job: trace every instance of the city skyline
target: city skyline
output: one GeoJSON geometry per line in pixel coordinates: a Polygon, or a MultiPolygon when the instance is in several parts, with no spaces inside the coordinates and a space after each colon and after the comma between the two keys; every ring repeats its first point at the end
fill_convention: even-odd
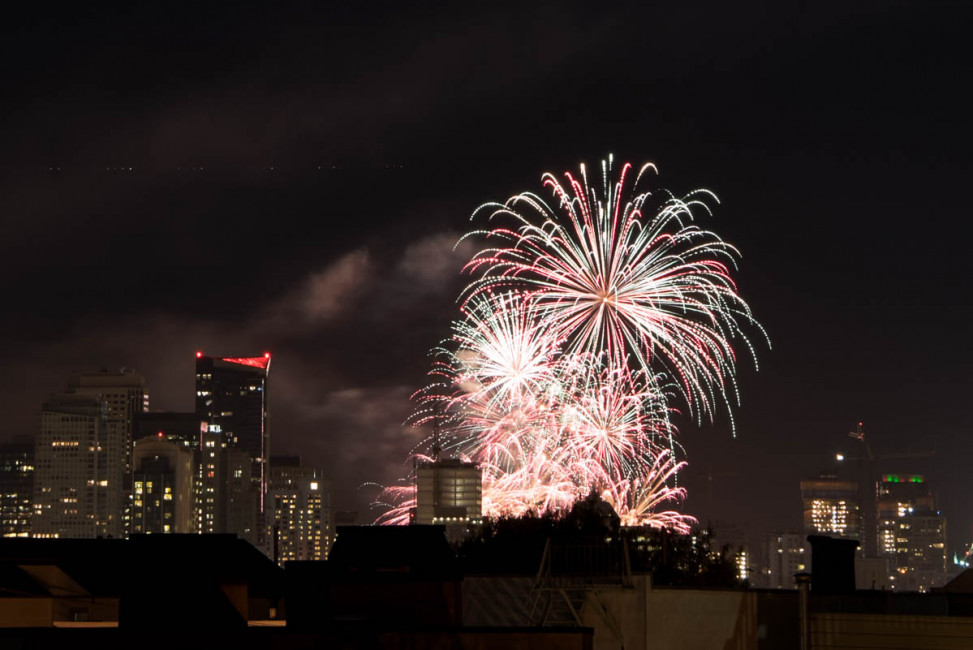
{"type": "Polygon", "coordinates": [[[4,439],[33,431],[40,404],[74,372],[129,366],[146,375],[154,409],[192,411],[194,354],[274,353],[273,445],[335,472],[336,503],[367,513],[362,481],[391,482],[408,471],[402,460],[422,435],[400,426],[412,409],[408,397],[425,382],[427,351],[446,336],[468,249],[453,250],[477,205],[537,186],[541,173],[594,165],[607,155],[660,165],[658,185],[679,194],[705,186],[722,201],[706,224],[742,251],[739,290],[769,334],[774,348],[758,350],[760,372],[741,371],[736,439],[723,416],[713,426],[679,422],[687,457],[685,511],[705,521],[731,518],[758,532],[796,526],[800,480],[834,467],[833,453],[855,451],[848,433],[862,420],[875,453],[935,450],[937,455],[888,468],[931,476],[950,521],[951,548],[973,538],[973,506],[963,497],[971,428],[964,406],[972,353],[964,335],[973,297],[964,267],[966,224],[963,191],[971,133],[968,100],[959,89],[970,68],[960,32],[968,7],[857,4],[845,8],[665,10],[642,8],[595,15],[565,8],[552,22],[544,11],[525,10],[519,21],[473,8],[452,14],[391,11],[376,24],[351,8],[336,16],[298,8],[273,16],[241,11],[233,35],[222,32],[220,12],[197,16],[196,31],[182,31],[182,16],[143,9],[124,14],[77,9],[51,21],[23,6],[4,44],[26,67],[8,65],[13,101],[4,106],[2,213],[10,235],[2,244],[7,312],[0,325],[7,372],[0,389],[4,439]]]}

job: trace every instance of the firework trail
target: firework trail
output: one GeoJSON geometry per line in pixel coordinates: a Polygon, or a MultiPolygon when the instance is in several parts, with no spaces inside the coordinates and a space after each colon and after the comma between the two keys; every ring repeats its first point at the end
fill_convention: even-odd
{"type": "Polygon", "coordinates": [[[485,204],[473,214],[487,213],[493,229],[471,233],[497,243],[477,253],[465,268],[477,276],[463,295],[467,300],[502,287],[529,294],[543,324],[564,341],[565,352],[606,353],[615,365],[635,365],[651,373],[663,368],[677,383],[689,409],[711,417],[719,402],[728,403],[727,394],[736,396],[734,339],[751,348],[741,328],[756,324],[746,303],[739,296],[731,274],[739,253],[713,233],[692,226],[693,210],[709,211],[707,200],[716,202],[715,196],[703,189],[681,199],[661,191],[658,199],[649,192],[638,192],[643,177],[656,168],[648,163],[637,172],[629,199],[625,186],[633,167],[625,163],[615,184],[611,183],[611,158],[602,163],[602,198],[590,184],[583,164],[579,179],[566,172],[566,185],[547,173],[542,180],[557,202],[553,206],[534,193],[522,193],[501,204],[485,204]]]}
{"type": "MultiPolygon", "coordinates": [[[[674,460],[679,449],[671,420],[676,396],[699,420],[737,402],[735,341],[753,350],[743,330],[752,326],[762,333],[731,277],[739,253],[716,235],[692,225],[694,212],[717,200],[710,192],[698,191],[680,200],[663,191],[657,196],[638,188],[653,165],[643,166],[628,189],[632,166],[625,164],[614,182],[610,159],[602,163],[601,192],[590,186],[584,165],[578,178],[567,172],[564,185],[548,173],[542,179],[554,198],[553,206],[534,193],[522,193],[501,204],[482,205],[473,216],[487,214],[491,228],[475,231],[466,237],[483,237],[488,244],[464,267],[474,278],[461,296],[461,318],[452,324],[452,336],[434,351],[433,382],[414,396],[417,406],[412,424],[435,426],[437,445],[479,465],[483,473],[483,509],[488,516],[562,509],[594,490],[614,506],[625,525],[648,525],[686,531],[694,519],[663,507],[683,501],[686,491],[673,485],[684,463],[674,460]]],[[[378,523],[406,523],[415,495],[399,485],[381,495],[391,506],[378,523]]]]}

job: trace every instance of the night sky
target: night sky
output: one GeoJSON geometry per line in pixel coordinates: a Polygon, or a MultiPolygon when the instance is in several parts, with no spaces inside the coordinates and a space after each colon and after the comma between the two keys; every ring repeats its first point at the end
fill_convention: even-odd
{"type": "Polygon", "coordinates": [[[401,427],[410,410],[409,394],[424,384],[430,348],[447,335],[470,246],[453,249],[478,204],[541,188],[540,174],[597,165],[604,156],[659,165],[658,185],[680,195],[704,186],[721,198],[714,216],[700,222],[742,250],[739,289],[771,337],[772,349],[753,331],[760,369],[742,352],[736,439],[723,412],[713,425],[680,421],[689,514],[742,527],[755,542],[769,529],[801,527],[799,480],[834,468],[834,452],[857,453],[847,434],[861,420],[876,454],[935,451],[935,456],[889,461],[888,470],[925,472],[949,520],[951,549],[973,540],[973,502],[968,498],[973,296],[969,270],[973,60],[969,48],[970,5],[886,2],[673,5],[669,8],[521,3],[511,12],[494,4],[427,9],[370,3],[218,4],[180,9],[162,2],[107,10],[94,4],[22,6],[4,16],[0,41],[4,101],[0,103],[0,262],[3,437],[34,433],[42,399],[63,388],[70,371],[128,367],[147,375],[153,410],[192,410],[195,350],[219,356],[273,353],[270,396],[273,453],[296,453],[332,473],[338,508],[365,511],[374,491],[357,489],[362,482],[390,483],[407,472],[405,458],[422,433],[401,427]]]}

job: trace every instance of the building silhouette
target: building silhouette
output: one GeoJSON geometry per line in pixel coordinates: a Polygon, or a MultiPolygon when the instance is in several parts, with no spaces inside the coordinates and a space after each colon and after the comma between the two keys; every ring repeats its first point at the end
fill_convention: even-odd
{"type": "Polygon", "coordinates": [[[0,537],[28,537],[30,532],[30,518],[33,506],[34,444],[34,440],[26,436],[20,436],[11,441],[0,444],[0,537]]]}
{"type": "Polygon", "coordinates": [[[52,396],[42,405],[39,430],[35,443],[34,510],[31,520],[31,534],[35,537],[119,537],[125,534],[123,492],[124,422],[110,416],[109,405],[100,395],[66,393],[52,396]]]}
{"type": "Polygon", "coordinates": [[[326,478],[322,470],[301,465],[300,457],[286,457],[273,457],[271,461],[270,478],[267,500],[268,521],[273,529],[267,532],[273,546],[272,556],[280,565],[292,561],[326,560],[334,538],[334,513],[332,505],[331,479],[326,478]]]}
{"type": "MultiPolygon", "coordinates": [[[[253,460],[247,451],[228,445],[222,451],[222,462],[217,472],[217,477],[221,476],[222,503],[217,502],[217,512],[222,511],[225,517],[220,532],[233,533],[259,547],[265,539],[258,529],[258,519],[262,520],[262,512],[257,512],[258,498],[256,491],[261,488],[254,485],[252,474],[253,460]]],[[[206,475],[208,481],[211,469],[207,469],[206,475]]],[[[214,440],[210,440],[214,446],[219,444],[214,440]]]]}
{"type": "Polygon", "coordinates": [[[205,443],[206,455],[214,466],[205,470],[205,478],[215,480],[224,492],[219,499],[214,493],[216,509],[213,525],[217,532],[235,533],[255,544],[264,545],[264,502],[269,478],[268,455],[269,451],[268,378],[271,359],[269,353],[259,357],[209,357],[197,352],[196,367],[196,415],[207,424],[209,434],[219,434],[220,442],[213,439],[205,443]],[[219,522],[220,501],[223,505],[225,521],[219,522]],[[221,453],[225,454],[221,462],[217,457],[221,453]],[[221,468],[225,468],[223,477],[219,476],[221,468]]]}
{"type": "Polygon", "coordinates": [[[946,518],[936,509],[934,496],[923,476],[916,474],[886,474],[881,477],[878,489],[878,530],[879,552],[890,558],[892,586],[897,590],[922,591],[945,584],[948,578],[946,545],[947,527],[946,518]]]}
{"type": "Polygon", "coordinates": [[[256,514],[251,475],[251,463],[249,455],[244,451],[229,445],[219,425],[212,426],[197,413],[160,412],[143,414],[141,430],[150,438],[162,436],[168,441],[185,449],[191,456],[194,532],[205,534],[234,533],[253,544],[256,540],[256,514]]]}
{"type": "Polygon", "coordinates": [[[817,478],[801,480],[804,530],[809,533],[837,536],[860,540],[863,526],[863,512],[859,497],[859,486],[857,481],[841,479],[836,476],[824,474],[817,478]]]}
{"type": "Polygon", "coordinates": [[[133,452],[133,502],[131,528],[133,534],[195,533],[196,529],[194,494],[194,469],[193,454],[188,447],[165,439],[164,434],[136,439],[133,452]]]}
{"type": "Polygon", "coordinates": [[[764,550],[767,562],[764,574],[757,586],[774,589],[783,589],[796,588],[794,574],[801,572],[810,572],[810,546],[807,540],[807,532],[774,532],[766,538],[764,550]]]}
{"type": "Polygon", "coordinates": [[[453,529],[464,530],[471,523],[479,523],[482,517],[482,471],[475,463],[465,462],[458,459],[443,459],[418,465],[416,472],[416,507],[413,523],[422,525],[437,524],[447,525],[447,535],[452,537],[453,529]]]}
{"type": "Polygon", "coordinates": [[[132,470],[131,457],[132,445],[138,434],[139,417],[148,410],[149,400],[145,377],[139,373],[124,368],[117,371],[102,369],[98,372],[76,373],[69,378],[67,392],[75,394],[99,398],[106,403],[108,417],[117,422],[121,429],[121,450],[123,517],[125,532],[129,531],[132,500],[131,474],[132,470]]]}
{"type": "Polygon", "coordinates": [[[138,373],[124,369],[114,372],[103,369],[92,373],[75,373],[69,378],[68,392],[80,395],[97,396],[107,403],[108,417],[121,422],[123,441],[123,470],[126,474],[131,471],[131,457],[132,443],[138,435],[139,418],[148,409],[149,401],[145,377],[138,373]]]}
{"type": "Polygon", "coordinates": [[[226,446],[221,433],[211,433],[207,422],[195,413],[165,412],[151,412],[143,414],[140,430],[145,437],[160,436],[190,452],[192,459],[192,480],[194,525],[192,533],[226,533],[226,506],[224,494],[226,471],[225,451],[226,446]]]}

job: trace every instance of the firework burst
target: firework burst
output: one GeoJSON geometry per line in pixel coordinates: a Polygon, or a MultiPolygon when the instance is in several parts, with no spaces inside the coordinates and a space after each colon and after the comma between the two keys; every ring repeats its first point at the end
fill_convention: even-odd
{"type": "Polygon", "coordinates": [[[680,199],[661,191],[658,198],[648,191],[638,191],[645,177],[656,168],[648,163],[637,172],[631,190],[626,187],[633,167],[626,162],[613,185],[610,159],[602,163],[602,194],[589,184],[586,168],[582,165],[579,179],[566,172],[564,185],[549,173],[542,178],[556,202],[553,206],[534,193],[522,193],[501,204],[485,204],[474,215],[487,212],[493,229],[471,233],[497,243],[475,254],[465,269],[476,276],[463,296],[468,301],[485,292],[513,288],[530,296],[541,322],[565,343],[565,353],[606,353],[615,365],[633,364],[653,374],[662,367],[675,379],[689,408],[695,413],[713,415],[714,408],[730,394],[736,396],[734,339],[752,349],[741,327],[757,324],[731,277],[739,253],[715,234],[692,225],[695,211],[709,211],[708,202],[717,202],[713,194],[703,189],[680,199]]]}
{"type": "MultiPolygon", "coordinates": [[[[478,464],[483,473],[483,513],[491,516],[561,509],[594,490],[614,507],[624,523],[687,530],[693,518],[664,508],[683,501],[686,492],[674,484],[678,472],[686,463],[676,461],[673,396],[678,396],[693,415],[713,418],[718,406],[737,402],[735,342],[753,351],[743,329],[752,326],[762,333],[731,277],[739,253],[713,233],[693,226],[694,213],[717,201],[713,194],[700,190],[683,198],[639,189],[655,167],[646,164],[635,175],[627,162],[613,180],[611,159],[602,163],[600,192],[590,184],[583,164],[578,178],[567,172],[563,183],[546,173],[542,180],[553,196],[552,204],[533,193],[518,194],[502,204],[483,205],[473,215],[487,214],[491,228],[469,234],[488,242],[464,267],[474,277],[461,297],[461,318],[454,322],[451,337],[435,350],[431,384],[416,394],[415,425],[432,424],[436,432],[433,446],[478,464]]],[[[382,493],[392,504],[379,523],[404,523],[416,496],[399,486],[382,493]]]]}

